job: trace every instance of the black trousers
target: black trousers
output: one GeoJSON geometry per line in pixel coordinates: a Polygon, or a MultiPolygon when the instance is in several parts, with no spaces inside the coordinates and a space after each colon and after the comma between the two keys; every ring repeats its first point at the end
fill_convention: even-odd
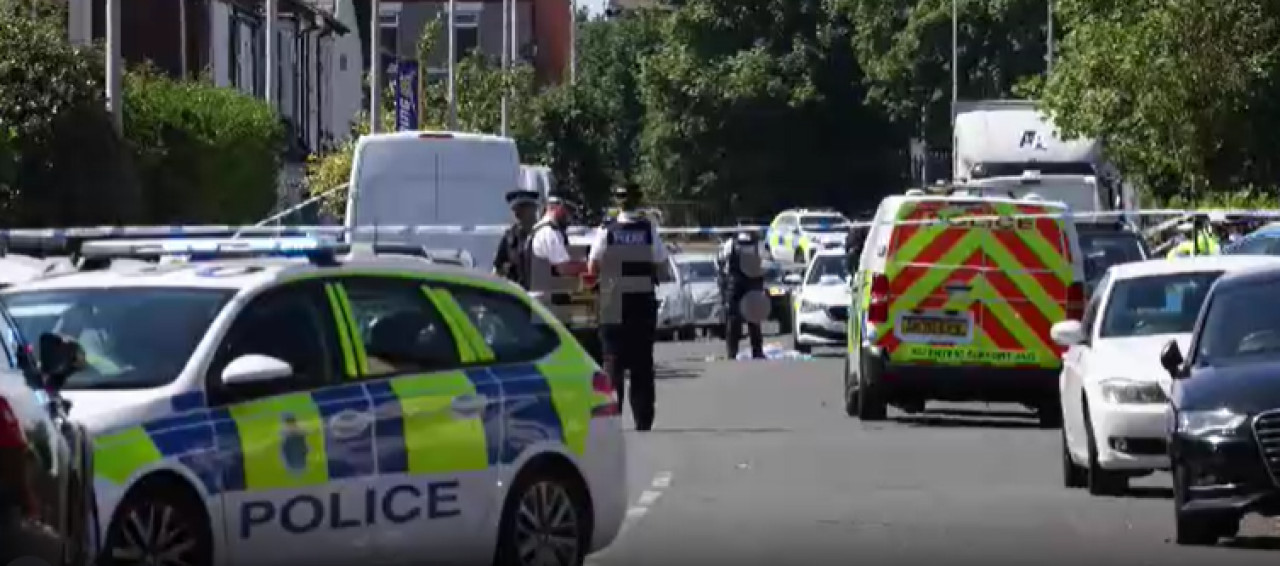
{"type": "Polygon", "coordinates": [[[620,404],[626,401],[628,381],[630,386],[630,405],[637,430],[649,430],[652,426],[655,415],[656,396],[655,392],[654,345],[656,340],[657,302],[653,296],[627,297],[629,303],[622,308],[622,322],[617,324],[605,324],[601,326],[601,338],[604,370],[611,378],[618,395],[620,404]]]}
{"type": "Polygon", "coordinates": [[[742,337],[742,324],[746,324],[753,358],[764,358],[761,325],[757,323],[746,322],[735,309],[729,307],[726,311],[726,342],[728,358],[732,360],[737,358],[739,342],[742,337]]]}

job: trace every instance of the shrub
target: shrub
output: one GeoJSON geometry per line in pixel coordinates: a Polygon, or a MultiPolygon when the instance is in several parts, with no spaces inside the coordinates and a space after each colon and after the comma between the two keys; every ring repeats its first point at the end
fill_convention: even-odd
{"type": "Polygon", "coordinates": [[[141,211],[136,185],[129,173],[128,157],[106,114],[102,82],[102,55],[96,50],[68,45],[59,11],[40,2],[33,12],[32,5],[18,2],[0,5],[0,68],[0,222],[7,226],[49,226],[95,224],[135,221],[141,211]]]}
{"type": "Polygon", "coordinates": [[[125,135],[134,153],[150,221],[169,223],[235,223],[255,221],[269,212],[277,198],[278,174],[285,133],[283,123],[267,103],[232,89],[217,87],[205,81],[182,81],[171,79],[148,67],[128,73],[125,82],[125,135]]]}

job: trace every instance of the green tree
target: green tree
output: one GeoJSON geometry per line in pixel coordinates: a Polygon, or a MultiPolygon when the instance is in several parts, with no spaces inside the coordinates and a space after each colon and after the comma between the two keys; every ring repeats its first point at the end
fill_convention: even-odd
{"type": "Polygon", "coordinates": [[[958,2],[958,97],[967,100],[1012,97],[1019,84],[1043,74],[1046,68],[1047,1],[1041,0],[834,0],[839,10],[854,22],[854,45],[870,86],[868,100],[886,109],[897,122],[908,126],[915,135],[926,129],[930,145],[950,147],[950,128],[952,17],[952,2],[958,2]]]}
{"type": "Polygon", "coordinates": [[[1192,0],[1173,0],[1155,3],[1114,2],[1107,0],[1062,0],[1059,11],[1071,30],[1062,43],[1060,58],[1044,89],[1043,102],[1064,132],[1095,137],[1103,141],[1110,157],[1129,178],[1141,183],[1160,199],[1178,196],[1183,201],[1200,200],[1208,191],[1236,191],[1249,188],[1274,189],[1280,179],[1280,55],[1274,47],[1280,43],[1280,5],[1260,0],[1225,0],[1209,3],[1192,0]]]}
{"type": "Polygon", "coordinates": [[[644,185],[661,199],[700,202],[719,214],[707,213],[694,220],[705,222],[733,221],[724,214],[761,217],[787,206],[831,204],[854,210],[878,200],[886,190],[899,190],[905,168],[899,155],[906,147],[905,139],[890,128],[879,113],[864,108],[863,74],[854,54],[850,19],[821,0],[690,0],[672,14],[662,31],[662,48],[643,62],[642,95],[647,115],[642,143],[644,185]]]}

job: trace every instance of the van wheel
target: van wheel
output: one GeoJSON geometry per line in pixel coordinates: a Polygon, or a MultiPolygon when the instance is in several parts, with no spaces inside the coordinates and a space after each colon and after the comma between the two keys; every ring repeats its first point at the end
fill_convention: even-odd
{"type": "Polygon", "coordinates": [[[863,421],[884,421],[887,417],[887,404],[881,384],[876,383],[878,376],[870,376],[866,367],[862,367],[859,376],[859,392],[857,400],[859,418],[863,421]]]}
{"type": "Polygon", "coordinates": [[[212,566],[212,536],[204,508],[190,489],[166,478],[145,481],[130,492],[116,510],[106,534],[104,548],[98,563],[103,566],[126,566],[154,564],[184,564],[194,566],[212,566]]]}
{"type": "Polygon", "coordinates": [[[551,466],[542,466],[522,476],[513,487],[501,519],[495,566],[528,566],[539,565],[562,566],[582,566],[589,551],[592,519],[585,491],[579,482],[551,466]]]}
{"type": "Polygon", "coordinates": [[[1062,410],[1060,402],[1054,401],[1050,401],[1040,405],[1037,411],[1037,416],[1039,427],[1043,429],[1054,429],[1062,427],[1062,410]]]}

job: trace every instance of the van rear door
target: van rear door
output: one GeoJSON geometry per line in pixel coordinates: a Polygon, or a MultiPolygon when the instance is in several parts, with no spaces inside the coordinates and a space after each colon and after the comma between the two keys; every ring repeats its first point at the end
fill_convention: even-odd
{"type": "Polygon", "coordinates": [[[894,229],[886,256],[886,276],[889,281],[889,331],[881,331],[881,342],[894,362],[994,366],[1053,366],[1059,364],[1058,350],[1048,338],[1052,322],[1064,318],[1067,289],[1072,281],[1070,250],[1061,218],[1016,218],[1021,214],[1063,214],[1063,207],[1050,204],[1025,204],[997,199],[948,199],[906,202],[897,217],[901,224],[894,229]]]}

